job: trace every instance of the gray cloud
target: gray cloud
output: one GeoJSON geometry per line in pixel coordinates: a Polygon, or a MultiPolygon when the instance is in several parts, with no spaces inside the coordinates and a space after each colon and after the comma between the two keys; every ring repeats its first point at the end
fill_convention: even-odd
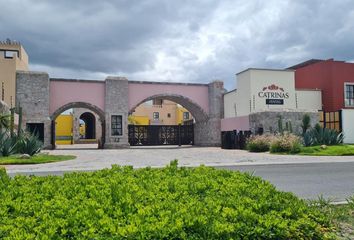
{"type": "Polygon", "coordinates": [[[107,1],[80,0],[76,1],[30,1],[20,0],[8,1],[0,0],[1,11],[0,18],[0,38],[4,39],[9,38],[18,40],[24,45],[30,57],[31,69],[47,71],[53,76],[102,79],[107,75],[123,75],[131,79],[167,81],[208,82],[213,79],[223,79],[229,89],[235,86],[234,74],[248,67],[260,67],[283,68],[311,58],[332,58],[343,60],[353,60],[354,36],[354,5],[351,0],[305,1],[278,1],[274,0],[264,1],[257,0],[251,1],[217,0],[173,1],[154,0],[138,1],[131,0],[107,1]]]}

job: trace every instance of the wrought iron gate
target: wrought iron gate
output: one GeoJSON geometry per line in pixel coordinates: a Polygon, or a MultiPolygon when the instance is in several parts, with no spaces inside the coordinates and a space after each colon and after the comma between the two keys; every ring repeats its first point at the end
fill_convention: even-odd
{"type": "Polygon", "coordinates": [[[128,125],[129,137],[129,144],[132,146],[158,145],[194,145],[194,132],[193,125],[164,125],[160,126],[154,125],[128,125]]]}

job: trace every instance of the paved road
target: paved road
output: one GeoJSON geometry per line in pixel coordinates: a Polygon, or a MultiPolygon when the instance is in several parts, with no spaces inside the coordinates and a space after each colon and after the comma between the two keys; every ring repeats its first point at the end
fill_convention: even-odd
{"type": "MultiPolygon", "coordinates": [[[[323,195],[323,197],[332,199],[334,201],[343,201],[354,194],[354,162],[348,162],[342,163],[312,163],[265,165],[243,166],[218,166],[218,168],[223,168],[251,172],[273,183],[278,189],[295,193],[298,196],[305,199],[317,199],[319,195],[323,195]]],[[[51,171],[47,172],[27,172],[11,173],[8,175],[13,176],[17,174],[30,175],[32,174],[41,176],[50,175],[62,175],[64,171],[51,171]]]]}
{"type": "Polygon", "coordinates": [[[354,195],[354,162],[350,162],[346,163],[317,163],[295,164],[267,165],[243,166],[226,166],[221,168],[250,172],[254,172],[254,175],[259,176],[273,183],[278,189],[295,193],[299,197],[307,199],[317,199],[319,195],[323,195],[323,197],[331,199],[334,201],[344,201],[349,197],[354,195]]]}

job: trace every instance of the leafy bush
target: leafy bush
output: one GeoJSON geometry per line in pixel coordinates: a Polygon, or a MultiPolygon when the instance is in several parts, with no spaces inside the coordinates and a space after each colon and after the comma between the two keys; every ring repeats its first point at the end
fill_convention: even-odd
{"type": "Polygon", "coordinates": [[[8,129],[10,126],[10,116],[5,114],[0,113],[0,131],[2,131],[4,129],[8,129]]]}
{"type": "Polygon", "coordinates": [[[265,152],[269,151],[270,147],[270,143],[273,141],[274,137],[273,135],[268,135],[264,134],[266,135],[259,135],[253,136],[248,139],[246,148],[251,152],[265,152]]]}
{"type": "Polygon", "coordinates": [[[286,133],[282,135],[279,135],[271,142],[270,147],[270,152],[273,153],[296,153],[300,152],[301,148],[301,139],[297,136],[293,134],[287,133],[286,133]]]}
{"type": "Polygon", "coordinates": [[[37,135],[30,133],[24,133],[19,136],[18,139],[18,148],[17,148],[19,153],[26,154],[32,156],[35,154],[39,153],[43,145],[41,141],[39,140],[37,135]]]}
{"type": "Polygon", "coordinates": [[[16,153],[16,146],[17,144],[16,139],[15,137],[11,137],[9,133],[6,131],[4,132],[0,132],[0,156],[5,156],[3,157],[9,156],[16,153]]]}
{"type": "Polygon", "coordinates": [[[337,131],[333,129],[322,128],[319,124],[316,124],[316,126],[305,133],[303,138],[304,140],[304,144],[305,146],[326,145],[334,145],[341,144],[343,141],[344,137],[343,133],[337,131]]]}
{"type": "Polygon", "coordinates": [[[114,166],[110,169],[86,173],[70,173],[63,176],[50,176],[46,177],[24,176],[9,178],[0,171],[0,239],[6,239],[329,239],[332,229],[329,220],[317,209],[290,193],[276,191],[274,186],[258,177],[254,177],[249,174],[205,167],[191,168],[178,168],[176,162],[163,169],[148,168],[135,170],[131,167],[114,166]]]}
{"type": "Polygon", "coordinates": [[[304,114],[302,120],[302,126],[301,124],[302,132],[303,137],[309,128],[310,129],[311,126],[310,122],[311,122],[310,116],[308,114],[304,114]]]}

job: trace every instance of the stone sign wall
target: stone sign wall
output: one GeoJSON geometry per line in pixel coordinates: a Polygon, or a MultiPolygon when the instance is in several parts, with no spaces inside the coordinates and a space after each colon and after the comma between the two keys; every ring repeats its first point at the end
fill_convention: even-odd
{"type": "Polygon", "coordinates": [[[294,111],[285,110],[281,111],[268,111],[253,113],[249,115],[250,129],[252,133],[257,133],[262,128],[264,133],[274,133],[279,131],[278,122],[281,118],[283,128],[285,128],[287,122],[290,122],[294,133],[300,134],[302,131],[301,127],[302,123],[303,116],[307,113],[310,117],[311,121],[311,127],[320,122],[319,121],[319,114],[316,110],[311,112],[309,111],[303,112],[305,111],[294,111]]]}

